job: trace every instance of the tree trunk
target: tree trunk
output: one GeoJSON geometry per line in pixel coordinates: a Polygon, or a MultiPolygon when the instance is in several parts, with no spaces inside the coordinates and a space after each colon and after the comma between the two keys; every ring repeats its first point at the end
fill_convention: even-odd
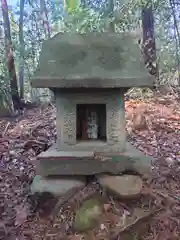
{"type": "Polygon", "coordinates": [[[174,35],[176,43],[176,59],[177,63],[178,77],[179,87],[180,85],[180,61],[178,51],[179,53],[180,41],[180,33],[178,23],[176,11],[175,8],[176,10],[176,5],[174,1],[172,0],[169,1],[171,7],[172,13],[174,24],[174,35]]]}
{"type": "Polygon", "coordinates": [[[147,67],[150,74],[155,76],[158,77],[158,67],[156,61],[156,47],[154,33],[154,21],[152,8],[152,4],[150,3],[143,7],[142,12],[142,19],[143,37],[143,43],[142,50],[144,55],[145,63],[146,67],[147,67]]]}
{"type": "Polygon", "coordinates": [[[50,38],[50,30],[48,18],[47,8],[46,7],[45,0],[40,0],[40,8],[42,21],[44,28],[44,30],[46,38],[50,38]]]}
{"type": "Polygon", "coordinates": [[[8,12],[8,8],[7,1],[5,0],[1,0],[2,10],[4,25],[5,42],[7,57],[7,66],[10,79],[10,84],[12,101],[13,101],[14,110],[17,110],[21,108],[21,103],[18,90],[17,78],[15,68],[15,66],[13,54],[11,36],[10,25],[8,12]]]}
{"type": "Polygon", "coordinates": [[[115,26],[113,21],[112,20],[114,13],[114,0],[108,0],[108,5],[107,14],[109,15],[110,21],[109,26],[109,30],[110,32],[114,32],[115,30],[115,26]]]}
{"type": "MultiPolygon", "coordinates": [[[[40,0],[40,8],[42,21],[44,28],[45,35],[46,39],[49,39],[51,36],[49,23],[48,18],[48,14],[46,6],[45,0],[40,0]]],[[[51,100],[54,101],[54,94],[50,91],[51,100]]]]}
{"type": "Polygon", "coordinates": [[[19,77],[20,93],[20,98],[23,99],[24,97],[24,45],[23,28],[23,20],[24,8],[25,0],[20,0],[20,12],[19,29],[19,35],[20,51],[20,60],[19,73],[19,77]]]}

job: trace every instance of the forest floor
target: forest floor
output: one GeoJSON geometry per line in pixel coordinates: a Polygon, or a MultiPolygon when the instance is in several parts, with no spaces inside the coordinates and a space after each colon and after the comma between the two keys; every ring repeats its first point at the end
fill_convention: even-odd
{"type": "Polygon", "coordinates": [[[36,155],[45,150],[55,142],[56,135],[55,122],[55,107],[43,105],[41,107],[32,109],[25,111],[24,116],[16,120],[4,119],[0,120],[0,239],[7,240],[40,240],[65,239],[78,240],[82,239],[91,240],[117,240],[121,238],[126,230],[131,229],[134,233],[138,229],[142,228],[138,221],[120,231],[118,227],[119,221],[125,218],[133,208],[160,209],[162,210],[147,219],[146,229],[139,238],[130,238],[132,239],[165,240],[171,240],[180,239],[180,101],[173,95],[168,95],[146,100],[132,100],[126,101],[126,108],[128,140],[140,150],[154,158],[152,165],[152,178],[145,182],[141,199],[137,201],[129,202],[123,202],[113,199],[113,196],[109,197],[104,205],[104,212],[101,223],[96,228],[84,235],[73,233],[72,224],[75,209],[79,206],[80,202],[94,192],[100,191],[99,187],[96,182],[91,183],[77,193],[59,209],[60,217],[58,221],[53,222],[49,219],[48,214],[56,204],[56,200],[46,196],[42,202],[38,203],[29,197],[30,190],[29,187],[35,172],[35,163],[36,155]]]}

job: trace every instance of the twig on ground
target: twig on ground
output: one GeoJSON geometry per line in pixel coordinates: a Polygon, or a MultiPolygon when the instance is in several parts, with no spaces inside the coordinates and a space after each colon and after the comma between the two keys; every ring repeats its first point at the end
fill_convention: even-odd
{"type": "Polygon", "coordinates": [[[26,142],[25,141],[24,148],[29,148],[27,147],[35,145],[38,146],[44,146],[45,144],[45,142],[38,141],[38,140],[31,139],[29,140],[26,142]]]}
{"type": "Polygon", "coordinates": [[[157,197],[157,195],[163,198],[164,199],[165,199],[170,203],[175,203],[179,205],[180,205],[180,200],[176,198],[177,197],[167,193],[164,193],[161,191],[153,189],[144,189],[143,194],[147,195],[151,195],[152,197],[156,199],[157,197]]]}
{"type": "Polygon", "coordinates": [[[10,122],[8,122],[2,134],[2,137],[4,137],[10,125],[10,122]]]}
{"type": "MultiPolygon", "coordinates": [[[[121,211],[117,208],[112,196],[109,196],[110,202],[112,206],[113,210],[113,211],[115,214],[119,214],[120,212],[121,211]]],[[[128,207],[124,204],[126,203],[120,202],[119,203],[123,208],[123,209],[127,210],[128,207]]]]}
{"type": "Polygon", "coordinates": [[[8,231],[4,222],[1,221],[0,224],[0,229],[4,229],[3,230],[6,237],[8,235],[8,231]]]}
{"type": "MultiPolygon", "coordinates": [[[[67,193],[60,197],[53,210],[50,216],[50,220],[52,224],[53,225],[55,221],[57,216],[58,216],[59,210],[66,202],[74,196],[77,192],[77,188],[76,188],[69,190],[67,193]]],[[[47,228],[44,234],[45,240],[48,235],[48,230],[47,228]]],[[[85,188],[83,187],[79,189],[78,190],[79,191],[83,189],[85,188]]]]}
{"type": "Polygon", "coordinates": [[[80,191],[85,188],[83,187],[77,190],[77,188],[72,189],[62,196],[60,197],[53,210],[50,217],[50,218],[53,223],[55,219],[59,212],[60,207],[63,205],[77,193],[77,191],[80,191]]]}
{"type": "Polygon", "coordinates": [[[159,208],[161,209],[158,209],[154,211],[148,213],[143,216],[136,219],[131,223],[125,226],[121,229],[118,228],[120,227],[116,227],[113,231],[113,233],[111,232],[109,236],[109,239],[116,240],[114,239],[118,239],[119,235],[123,236],[124,234],[128,234],[130,230],[131,232],[132,230],[132,229],[137,227],[138,225],[142,224],[147,223],[147,220],[157,214],[164,210],[164,208],[159,208]]]}

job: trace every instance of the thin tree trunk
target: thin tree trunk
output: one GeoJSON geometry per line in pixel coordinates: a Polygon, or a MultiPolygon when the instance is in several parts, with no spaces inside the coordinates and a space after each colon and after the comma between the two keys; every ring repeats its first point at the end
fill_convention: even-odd
{"type": "Polygon", "coordinates": [[[112,19],[114,14],[114,0],[108,0],[108,13],[109,17],[111,20],[109,24],[109,30],[110,32],[114,32],[115,30],[115,25],[113,21],[112,23],[112,19]]]}
{"type": "Polygon", "coordinates": [[[21,103],[18,90],[17,78],[15,68],[15,66],[13,54],[11,36],[10,25],[8,12],[8,8],[7,1],[5,0],[1,0],[2,10],[3,19],[4,23],[5,44],[6,48],[7,60],[7,66],[10,79],[10,84],[12,101],[13,101],[14,110],[17,110],[21,108],[21,103]]]}
{"type": "MultiPolygon", "coordinates": [[[[48,14],[46,6],[45,0],[40,0],[40,9],[42,21],[44,28],[45,36],[48,40],[51,36],[50,29],[48,18],[48,14]]],[[[54,95],[51,91],[50,89],[50,92],[51,100],[54,101],[54,95]]]]}
{"type": "Polygon", "coordinates": [[[20,60],[19,73],[19,77],[20,93],[20,98],[23,99],[24,97],[24,44],[23,27],[23,18],[24,8],[25,0],[20,0],[20,12],[19,29],[19,35],[20,51],[20,60]]]}
{"type": "Polygon", "coordinates": [[[50,32],[50,28],[48,18],[47,8],[46,7],[45,0],[40,0],[40,8],[42,21],[44,28],[44,30],[46,38],[50,38],[51,36],[50,32]]]}
{"type": "Polygon", "coordinates": [[[180,41],[180,34],[178,26],[178,23],[176,17],[175,8],[175,4],[173,0],[170,0],[170,4],[172,12],[174,24],[174,32],[175,32],[174,34],[176,42],[176,55],[177,65],[178,73],[178,77],[179,87],[180,85],[180,61],[178,51],[179,53],[180,41]]]}
{"type": "Polygon", "coordinates": [[[143,36],[143,51],[145,62],[145,64],[148,69],[150,74],[155,75],[158,79],[158,67],[156,61],[156,47],[154,33],[154,21],[152,8],[152,4],[150,3],[147,4],[147,5],[143,7],[142,12],[142,18],[143,36]]]}

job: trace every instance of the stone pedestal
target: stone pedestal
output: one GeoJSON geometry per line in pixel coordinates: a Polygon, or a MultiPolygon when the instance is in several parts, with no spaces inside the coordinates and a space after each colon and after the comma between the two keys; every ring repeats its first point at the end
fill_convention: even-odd
{"type": "Polygon", "coordinates": [[[72,150],[67,149],[67,151],[60,151],[54,146],[47,151],[40,154],[37,158],[37,171],[39,175],[45,176],[62,175],[60,176],[90,175],[106,173],[118,175],[127,172],[134,172],[145,177],[149,176],[151,172],[151,158],[147,156],[143,155],[143,153],[134,148],[130,143],[126,143],[126,150],[122,152],[106,152],[103,146],[99,147],[93,146],[85,151],[83,146],[78,148],[76,145],[76,149],[72,150]]]}

